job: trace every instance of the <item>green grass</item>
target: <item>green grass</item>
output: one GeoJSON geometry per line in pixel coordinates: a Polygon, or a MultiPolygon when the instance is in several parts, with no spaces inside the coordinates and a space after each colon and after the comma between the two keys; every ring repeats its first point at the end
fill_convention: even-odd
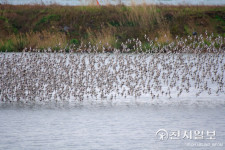
{"type": "Polygon", "coordinates": [[[11,52],[16,51],[14,47],[14,45],[12,41],[13,40],[7,40],[6,42],[2,43],[0,43],[0,51],[6,52],[5,51],[11,52]]]}
{"type": "Polygon", "coordinates": [[[60,20],[60,15],[52,14],[45,16],[40,19],[36,24],[34,30],[35,31],[40,30],[44,28],[45,28],[46,24],[47,26],[52,24],[50,23],[53,21],[55,21],[56,22],[60,20]]]}
{"type": "Polygon", "coordinates": [[[188,26],[189,25],[184,25],[184,30],[186,35],[191,35],[191,32],[188,26]]]}

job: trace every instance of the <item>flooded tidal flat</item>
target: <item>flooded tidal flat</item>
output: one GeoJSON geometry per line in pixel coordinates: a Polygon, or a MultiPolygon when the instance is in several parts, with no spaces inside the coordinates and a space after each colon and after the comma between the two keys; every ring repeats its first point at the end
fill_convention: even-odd
{"type": "Polygon", "coordinates": [[[225,53],[222,46],[212,48],[208,47],[208,52],[202,52],[200,47],[193,49],[188,54],[186,45],[180,52],[170,52],[158,53],[154,51],[144,52],[128,52],[125,47],[124,54],[117,50],[109,53],[87,52],[48,52],[47,50],[40,52],[0,53],[0,149],[84,149],[113,150],[152,149],[156,150],[169,149],[199,150],[212,149],[224,150],[225,133],[224,124],[225,97],[224,88],[225,53]]]}

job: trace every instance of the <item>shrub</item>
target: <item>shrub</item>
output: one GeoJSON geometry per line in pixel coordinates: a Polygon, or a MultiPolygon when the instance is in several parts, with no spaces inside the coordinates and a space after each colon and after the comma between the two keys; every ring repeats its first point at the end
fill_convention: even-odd
{"type": "Polygon", "coordinates": [[[79,40],[75,39],[71,39],[70,42],[70,44],[75,45],[79,45],[80,44],[79,40]]]}

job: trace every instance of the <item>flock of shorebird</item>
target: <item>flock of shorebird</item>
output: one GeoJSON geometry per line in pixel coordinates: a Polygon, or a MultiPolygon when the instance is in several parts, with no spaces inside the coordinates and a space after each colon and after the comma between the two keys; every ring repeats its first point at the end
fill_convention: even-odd
{"type": "Polygon", "coordinates": [[[225,53],[200,53],[196,54],[174,53],[140,53],[134,54],[114,52],[116,53],[55,53],[41,53],[24,52],[20,53],[1,53],[0,58],[0,101],[5,102],[12,102],[17,101],[21,102],[38,101],[82,101],[85,99],[104,99],[113,100],[121,97],[125,98],[130,97],[138,98],[143,95],[149,96],[149,99],[156,99],[162,96],[170,98],[174,96],[178,97],[185,93],[195,92],[196,97],[203,93],[219,95],[220,94],[225,94],[224,88],[225,84],[224,80],[225,74],[225,53]]]}

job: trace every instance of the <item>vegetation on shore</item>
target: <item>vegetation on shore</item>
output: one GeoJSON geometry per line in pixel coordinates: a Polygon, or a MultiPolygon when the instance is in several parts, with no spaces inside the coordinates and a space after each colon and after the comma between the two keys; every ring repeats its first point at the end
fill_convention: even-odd
{"type": "MultiPolygon", "coordinates": [[[[129,6],[119,5],[115,6],[111,5],[103,6],[74,6],[46,5],[17,5],[17,6],[5,4],[0,6],[0,51],[21,51],[25,48],[38,49],[45,49],[50,47],[57,50],[72,46],[79,47],[83,45],[95,45],[99,43],[105,46],[121,49],[124,43],[129,39],[137,39],[142,41],[146,41],[143,45],[147,43],[146,38],[153,39],[157,38],[157,42],[164,44],[175,41],[177,36],[185,38],[185,37],[192,36],[193,31],[199,35],[205,33],[206,30],[209,33],[214,33],[214,36],[218,36],[225,37],[225,6],[182,6],[150,5],[139,5],[129,6]]],[[[205,41],[206,44],[211,45],[210,41],[205,41]]]]}

